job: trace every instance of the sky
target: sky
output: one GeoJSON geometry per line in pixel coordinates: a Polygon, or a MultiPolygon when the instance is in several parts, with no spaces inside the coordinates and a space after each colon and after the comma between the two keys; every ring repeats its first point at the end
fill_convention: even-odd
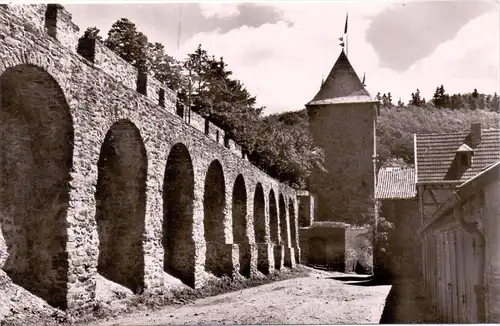
{"type": "Polygon", "coordinates": [[[475,87],[481,94],[499,92],[500,46],[500,4],[499,0],[407,1],[372,0],[368,1],[251,2],[239,3],[234,1],[216,2],[168,3],[164,1],[133,3],[123,1],[102,3],[89,1],[78,4],[62,1],[82,33],[87,27],[97,26],[105,37],[112,23],[123,17],[135,23],[139,31],[147,35],[150,42],[159,42],[165,45],[167,53],[178,59],[183,59],[201,43],[208,53],[217,57],[223,57],[234,77],[242,81],[250,93],[257,97],[257,103],[266,107],[264,113],[269,114],[303,109],[305,103],[312,99],[320,87],[322,76],[326,77],[341,51],[338,38],[343,36],[345,21],[348,12],[348,31],[347,54],[360,79],[365,73],[367,89],[371,94],[391,92],[394,103],[400,98],[406,102],[417,88],[426,99],[432,98],[434,90],[442,84],[448,93],[472,92],[475,87]]]}

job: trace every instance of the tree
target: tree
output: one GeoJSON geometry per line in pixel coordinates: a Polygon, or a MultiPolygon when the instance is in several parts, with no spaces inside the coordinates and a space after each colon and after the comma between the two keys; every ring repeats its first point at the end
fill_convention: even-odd
{"type": "Polygon", "coordinates": [[[411,94],[411,100],[409,104],[412,105],[416,106],[421,107],[425,105],[425,101],[422,101],[421,97],[420,96],[420,92],[418,88],[416,92],[411,94]]]}
{"type": "Polygon", "coordinates": [[[478,107],[477,102],[477,98],[472,94],[471,94],[467,97],[467,101],[469,105],[469,109],[472,110],[476,110],[478,107]]]}
{"type": "Polygon", "coordinates": [[[101,36],[99,35],[100,31],[101,30],[96,27],[91,27],[87,28],[83,35],[83,38],[90,39],[95,39],[102,42],[103,40],[101,36]]]}
{"type": "Polygon", "coordinates": [[[463,108],[463,104],[462,99],[460,95],[461,94],[453,94],[450,99],[450,102],[449,107],[452,109],[458,109],[463,108]]]}
{"type": "Polygon", "coordinates": [[[434,105],[438,108],[442,107],[441,97],[440,93],[440,89],[441,88],[437,87],[434,93],[433,98],[432,100],[434,105]]]}
{"type": "Polygon", "coordinates": [[[256,106],[256,98],[249,93],[241,82],[231,78],[232,72],[227,69],[227,65],[222,57],[217,59],[213,56],[209,56],[206,50],[199,45],[193,53],[189,54],[184,63],[184,67],[187,72],[189,85],[188,90],[190,101],[193,105],[193,109],[213,122],[225,130],[227,134],[240,144],[250,151],[254,145],[255,131],[257,127],[258,121],[263,108],[256,106]]]}
{"type": "Polygon", "coordinates": [[[184,94],[187,92],[188,84],[187,76],[184,76],[183,71],[182,63],[165,53],[164,46],[157,42],[153,43],[148,43],[147,60],[147,70],[152,72],[154,77],[169,88],[175,91],[179,94],[184,94]]]}
{"type": "Polygon", "coordinates": [[[389,107],[392,107],[393,105],[392,100],[392,96],[390,92],[388,92],[387,95],[387,103],[389,107]]]}
{"type": "Polygon", "coordinates": [[[432,101],[437,108],[440,108],[449,107],[450,103],[450,98],[448,94],[446,94],[443,84],[441,86],[436,88],[432,101]]]}
{"type": "Polygon", "coordinates": [[[495,92],[491,100],[491,106],[490,110],[494,112],[500,112],[500,101],[499,97],[496,92],[495,92]]]}
{"type": "Polygon", "coordinates": [[[478,103],[477,101],[478,105],[478,108],[481,110],[485,110],[486,106],[485,100],[485,96],[481,94],[480,96],[479,94],[478,103]]]}
{"type": "Polygon", "coordinates": [[[105,45],[125,60],[137,68],[143,69],[147,69],[147,63],[148,41],[147,37],[136,29],[136,25],[126,18],[122,18],[113,24],[108,32],[107,38],[105,41],[105,45]]]}

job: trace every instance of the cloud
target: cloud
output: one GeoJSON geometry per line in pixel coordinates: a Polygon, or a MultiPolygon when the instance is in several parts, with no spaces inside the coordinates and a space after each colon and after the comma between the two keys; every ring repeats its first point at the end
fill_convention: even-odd
{"type": "Polygon", "coordinates": [[[215,17],[222,18],[231,17],[239,14],[238,5],[237,3],[209,3],[207,4],[200,4],[201,14],[206,18],[210,18],[215,17]]]}
{"type": "Polygon", "coordinates": [[[282,11],[273,6],[256,3],[240,3],[208,4],[186,3],[160,3],[158,4],[95,4],[91,5],[71,4],[65,6],[72,14],[74,21],[81,26],[83,30],[91,26],[97,26],[101,29],[101,33],[105,35],[113,23],[124,16],[134,22],[140,31],[147,35],[150,40],[162,43],[170,50],[176,47],[180,20],[180,44],[199,33],[215,32],[221,34],[244,26],[259,27],[265,24],[273,24],[284,20],[282,11]]]}
{"type": "MultiPolygon", "coordinates": [[[[102,22],[109,21],[109,25],[120,17],[129,17],[152,40],[159,41],[166,45],[167,52],[180,59],[194,51],[199,43],[210,55],[223,56],[234,77],[243,82],[251,94],[257,96],[258,104],[267,106],[265,114],[300,109],[318,92],[322,76],[328,74],[340,52],[338,37],[342,36],[346,12],[349,12],[348,56],[359,77],[366,73],[367,88],[371,94],[391,92],[395,101],[400,97],[405,101],[418,87],[424,97],[430,99],[436,87],[442,84],[448,92],[469,92],[476,88],[481,92],[489,93],[498,92],[499,76],[499,11],[487,11],[472,18],[468,18],[457,28],[453,19],[438,19],[434,26],[436,30],[454,30],[452,35],[436,44],[436,38],[421,38],[421,42],[428,53],[414,56],[412,51],[420,52],[414,44],[390,45],[393,50],[390,55],[381,53],[384,44],[368,41],[366,36],[373,27],[374,19],[396,5],[387,1],[382,2],[370,1],[366,2],[293,3],[261,3],[245,7],[241,3],[216,6],[189,4],[183,6],[182,42],[178,51],[174,50],[176,45],[178,8],[172,5],[165,12],[166,4],[131,7],[127,5],[117,5],[111,12],[109,8],[102,15],[90,14],[90,9],[81,10],[77,13],[92,23],[85,25],[101,27],[102,22]],[[399,63],[403,62],[407,67],[403,70],[393,69],[388,63],[391,59],[399,63]],[[269,15],[259,18],[261,12],[269,15]]],[[[390,25],[381,33],[389,38],[396,33],[390,25]]],[[[421,11],[417,14],[426,22],[426,16],[436,14],[421,11]]],[[[413,29],[407,23],[401,29],[413,29]]],[[[84,6],[91,9],[98,5],[84,6]]],[[[403,32],[414,35],[414,31],[403,32]]]]}
{"type": "Polygon", "coordinates": [[[387,68],[375,69],[372,76],[373,81],[369,86],[369,90],[384,92],[391,91],[395,98],[401,97],[406,101],[410,93],[418,88],[427,100],[431,99],[435,88],[442,84],[448,93],[465,93],[477,88],[479,92],[490,93],[499,92],[499,42],[500,38],[499,31],[499,18],[497,13],[493,12],[483,15],[471,21],[459,30],[456,36],[452,39],[439,45],[430,55],[417,61],[409,67],[407,71],[399,73],[387,68]]]}
{"type": "Polygon", "coordinates": [[[398,71],[403,71],[409,68],[414,62],[431,54],[439,44],[454,38],[458,31],[471,20],[495,8],[494,1],[415,1],[407,3],[394,4],[373,17],[366,35],[366,39],[374,48],[380,59],[381,67],[386,67],[398,71]]]}
{"type": "MultiPolygon", "coordinates": [[[[199,43],[211,54],[224,57],[229,69],[234,72],[234,77],[241,80],[252,94],[257,95],[258,104],[267,106],[265,113],[302,109],[305,103],[311,99],[319,89],[322,75],[328,74],[340,51],[338,37],[342,36],[346,11],[350,12],[349,21],[349,52],[363,54],[366,46],[363,37],[369,23],[366,15],[383,9],[384,5],[365,4],[361,7],[348,3],[290,3],[274,5],[283,12],[284,21],[293,21],[293,26],[282,21],[274,24],[265,24],[256,28],[246,26],[232,30],[222,35],[215,33],[199,33],[185,44],[179,53],[192,52],[199,43]]],[[[358,62],[372,66],[378,62],[374,52],[370,58],[362,57],[358,62]]]]}

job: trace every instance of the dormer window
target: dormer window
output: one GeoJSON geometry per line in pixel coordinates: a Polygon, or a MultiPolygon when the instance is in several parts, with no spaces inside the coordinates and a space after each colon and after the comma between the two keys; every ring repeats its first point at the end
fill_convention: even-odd
{"type": "Polygon", "coordinates": [[[471,160],[472,158],[470,154],[466,153],[462,153],[460,154],[461,164],[463,166],[467,166],[468,168],[471,164],[471,160]]]}
{"type": "Polygon", "coordinates": [[[471,147],[470,148],[467,144],[463,144],[457,149],[456,153],[458,157],[457,158],[459,161],[462,168],[467,168],[471,166],[472,162],[473,151],[471,147]]]}

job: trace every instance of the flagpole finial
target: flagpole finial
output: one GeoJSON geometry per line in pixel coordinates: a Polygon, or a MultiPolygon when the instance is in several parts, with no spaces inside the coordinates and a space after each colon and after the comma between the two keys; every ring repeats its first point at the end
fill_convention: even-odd
{"type": "MultiPolygon", "coordinates": [[[[346,54],[347,56],[347,51],[348,51],[347,47],[348,33],[347,35],[348,29],[348,12],[346,12],[346,17],[344,30],[345,42],[345,48],[346,54]]],[[[343,47],[344,49],[344,46],[343,47]]]]}

